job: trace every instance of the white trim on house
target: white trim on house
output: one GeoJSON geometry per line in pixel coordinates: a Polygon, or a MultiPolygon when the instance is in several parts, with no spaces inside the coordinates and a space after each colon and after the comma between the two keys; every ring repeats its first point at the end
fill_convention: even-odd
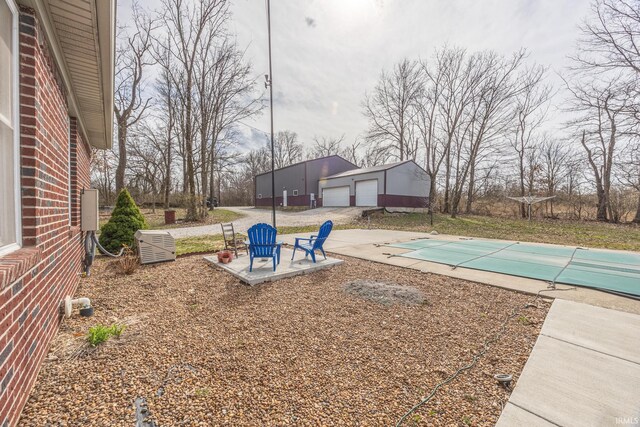
{"type": "MultiPolygon", "coordinates": [[[[12,237],[13,242],[0,247],[0,257],[20,248],[22,244],[21,221],[20,175],[20,125],[19,118],[20,114],[19,85],[19,10],[14,0],[0,0],[5,2],[13,15],[12,21],[12,68],[13,72],[12,79],[12,112],[11,123],[7,123],[3,120],[7,126],[13,129],[13,145],[12,156],[9,158],[0,159],[0,164],[2,168],[13,169],[13,194],[6,197],[9,201],[13,197],[13,203],[14,208],[13,217],[8,219],[13,222],[14,228],[12,237]]],[[[0,200],[3,203],[11,204],[11,202],[6,200],[0,200]]],[[[3,217],[2,221],[8,220],[3,217]]]]}

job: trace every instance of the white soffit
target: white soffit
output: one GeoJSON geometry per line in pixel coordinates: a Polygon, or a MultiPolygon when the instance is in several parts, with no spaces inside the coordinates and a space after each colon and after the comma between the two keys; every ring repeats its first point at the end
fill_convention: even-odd
{"type": "Polygon", "coordinates": [[[23,3],[36,9],[41,25],[45,32],[68,91],[70,113],[78,118],[81,131],[89,143],[96,148],[110,148],[112,143],[113,123],[114,58],[115,36],[115,0],[24,0],[23,3]]]}

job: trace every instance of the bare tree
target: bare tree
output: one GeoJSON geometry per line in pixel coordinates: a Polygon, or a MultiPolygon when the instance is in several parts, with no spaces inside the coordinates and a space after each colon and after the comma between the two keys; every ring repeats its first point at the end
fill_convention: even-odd
{"type": "Polygon", "coordinates": [[[527,92],[529,82],[525,79],[517,79],[516,77],[525,56],[525,51],[519,51],[511,58],[507,59],[498,55],[494,52],[483,52],[475,55],[474,63],[476,72],[466,118],[463,122],[465,131],[458,138],[462,143],[462,147],[458,149],[456,159],[457,163],[456,174],[451,201],[451,216],[457,215],[465,184],[467,188],[467,202],[466,211],[470,213],[476,179],[475,173],[477,168],[485,158],[496,152],[509,127],[512,123],[512,102],[522,93],[527,92]],[[460,154],[464,154],[464,158],[460,161],[460,154]]]}
{"type": "Polygon", "coordinates": [[[592,172],[597,194],[597,219],[601,221],[613,220],[613,214],[610,196],[614,160],[617,147],[629,124],[629,106],[632,100],[626,85],[615,79],[607,82],[595,82],[597,81],[567,83],[567,87],[572,96],[569,102],[569,110],[577,116],[568,124],[574,129],[574,134],[580,138],[580,143],[587,155],[587,160],[592,172]]]}
{"type": "Polygon", "coordinates": [[[371,94],[365,94],[363,109],[364,114],[369,120],[369,127],[367,131],[367,140],[372,144],[378,146],[378,150],[385,150],[388,156],[402,161],[415,155],[415,140],[413,139],[412,124],[419,98],[423,90],[423,83],[421,70],[418,62],[405,59],[396,65],[390,74],[383,71],[377,85],[371,94]]]}
{"type": "Polygon", "coordinates": [[[314,144],[312,148],[309,152],[307,156],[310,159],[325,157],[333,155],[341,155],[343,151],[342,146],[345,136],[344,134],[339,137],[326,137],[324,136],[320,137],[316,136],[313,138],[314,144]]]}
{"type": "Polygon", "coordinates": [[[302,161],[303,157],[303,146],[298,141],[298,136],[296,132],[286,130],[277,132],[274,142],[274,152],[275,168],[282,168],[298,162],[302,161]]]}
{"type": "MultiPolygon", "coordinates": [[[[234,138],[234,126],[241,121],[259,114],[264,106],[262,98],[253,96],[255,81],[251,76],[251,66],[244,62],[243,52],[238,49],[234,42],[226,37],[210,56],[211,60],[209,65],[206,61],[202,62],[203,73],[200,77],[200,100],[202,120],[201,126],[201,141],[206,150],[202,150],[201,160],[203,164],[202,169],[203,193],[207,194],[206,175],[209,174],[209,196],[212,200],[214,196],[214,179],[216,172],[220,178],[222,171],[230,166],[229,162],[237,160],[237,156],[229,154],[229,145],[234,138]]],[[[218,199],[221,193],[218,188],[218,199]]]]}
{"type": "Polygon", "coordinates": [[[113,171],[117,166],[117,159],[113,151],[107,150],[92,149],[92,153],[90,162],[91,176],[91,187],[99,189],[99,193],[103,203],[109,205],[113,199],[112,199],[114,187],[113,176],[114,176],[113,171]]]}
{"type": "Polygon", "coordinates": [[[136,128],[131,142],[128,148],[131,155],[130,170],[132,187],[137,189],[139,193],[144,195],[151,199],[152,211],[155,213],[157,199],[161,194],[162,186],[165,182],[164,172],[166,173],[164,159],[165,140],[162,130],[141,122],[141,125],[136,128]]]}
{"type": "MultiPolygon", "coordinates": [[[[524,89],[516,98],[515,110],[516,114],[516,121],[510,143],[516,154],[516,163],[518,171],[520,195],[525,196],[531,192],[535,174],[540,165],[532,160],[536,158],[537,142],[537,132],[545,119],[548,108],[548,102],[552,94],[552,87],[543,81],[547,70],[541,66],[535,66],[526,70],[521,77],[524,89]]],[[[520,213],[523,219],[527,216],[527,209],[524,203],[520,204],[520,213]]]]}
{"type": "Polygon", "coordinates": [[[116,83],[114,99],[114,110],[116,121],[118,140],[118,162],[115,181],[117,193],[125,186],[125,173],[127,166],[127,131],[138,122],[150,105],[151,98],[143,96],[144,84],[143,73],[145,69],[153,63],[150,53],[152,42],[151,33],[157,26],[156,22],[141,11],[135,2],[132,7],[133,17],[133,29],[129,35],[124,27],[120,29],[120,42],[117,49],[116,60],[115,79],[116,83]]]}
{"type": "Polygon", "coordinates": [[[181,137],[184,144],[184,175],[185,187],[188,192],[186,221],[194,221],[200,218],[197,195],[196,180],[196,163],[197,113],[198,103],[195,94],[197,90],[197,62],[203,53],[203,49],[212,44],[215,39],[224,36],[226,30],[225,25],[229,15],[227,0],[204,0],[192,3],[182,0],[163,0],[164,11],[161,20],[166,30],[166,39],[156,38],[157,52],[168,52],[173,66],[166,66],[167,59],[162,55],[157,55],[158,61],[165,61],[163,66],[170,74],[169,76],[176,90],[175,94],[180,104],[181,113],[178,121],[181,137]]]}
{"type": "Polygon", "coordinates": [[[342,151],[342,155],[345,159],[349,161],[355,165],[362,167],[366,163],[361,154],[363,144],[361,138],[357,138],[352,144],[346,146],[342,151]]]}
{"type": "Polygon", "coordinates": [[[640,144],[637,143],[629,147],[620,155],[619,164],[621,170],[620,179],[622,184],[632,189],[637,194],[637,207],[635,215],[632,222],[636,223],[640,223],[640,144]]]}
{"type": "MultiPolygon", "coordinates": [[[[619,150],[633,153],[633,142],[639,135],[638,128],[640,121],[640,92],[637,87],[640,76],[640,3],[636,0],[595,0],[592,7],[592,17],[581,26],[582,34],[570,71],[570,82],[566,84],[572,96],[569,110],[578,116],[570,123],[586,154],[596,188],[597,202],[597,219],[603,221],[616,221],[620,218],[619,203],[614,208],[611,191],[619,150]]],[[[624,178],[617,178],[628,181],[628,163],[622,161],[620,165],[624,178]]]]}
{"type": "MultiPolygon", "coordinates": [[[[572,153],[566,145],[557,140],[551,138],[545,134],[540,149],[540,153],[542,157],[541,163],[542,183],[546,190],[546,195],[550,197],[556,195],[559,184],[565,178],[568,171],[567,163],[572,153]]],[[[547,203],[550,208],[550,213],[551,217],[555,217],[554,212],[554,199],[550,199],[547,203]]]]}
{"type": "Polygon", "coordinates": [[[457,170],[456,166],[460,160],[459,156],[463,141],[464,134],[468,129],[468,122],[465,123],[465,118],[472,100],[474,91],[478,82],[478,78],[475,56],[468,57],[466,51],[462,49],[444,49],[436,55],[439,68],[443,66],[442,95],[439,99],[439,108],[441,116],[440,125],[444,147],[442,151],[444,169],[443,212],[451,213],[451,178],[457,170]]]}
{"type": "Polygon", "coordinates": [[[640,0],[595,0],[592,5],[593,20],[585,22],[581,28],[583,36],[579,42],[578,52],[573,58],[580,69],[598,72],[605,70],[618,72],[622,70],[627,70],[636,75],[640,74],[640,0]]]}
{"type": "Polygon", "coordinates": [[[436,137],[436,133],[438,128],[438,108],[442,94],[442,88],[445,69],[439,59],[433,69],[427,61],[421,63],[422,70],[425,76],[425,89],[420,98],[417,106],[416,115],[414,120],[424,147],[424,160],[425,168],[430,178],[430,204],[429,209],[432,210],[432,202],[436,196],[436,178],[443,160],[445,151],[441,139],[436,137]]]}
{"type": "Polygon", "coordinates": [[[156,113],[158,128],[162,135],[162,149],[164,172],[163,170],[164,180],[162,185],[163,191],[163,207],[167,210],[170,206],[170,196],[172,187],[173,163],[173,156],[175,148],[175,142],[178,136],[176,131],[177,111],[178,106],[174,96],[176,91],[171,77],[172,73],[172,66],[171,55],[167,52],[162,52],[163,56],[162,66],[160,74],[156,82],[156,90],[159,100],[158,105],[160,108],[156,113]]]}

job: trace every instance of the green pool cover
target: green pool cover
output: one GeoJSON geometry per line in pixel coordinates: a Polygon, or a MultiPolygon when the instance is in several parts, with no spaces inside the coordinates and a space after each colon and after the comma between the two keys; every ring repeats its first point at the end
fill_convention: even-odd
{"type": "Polygon", "coordinates": [[[462,267],[542,280],[550,282],[581,286],[598,289],[640,298],[640,254],[549,245],[539,245],[491,240],[463,240],[451,241],[420,239],[409,242],[393,244],[389,246],[411,250],[399,256],[444,264],[456,267],[462,267]]]}

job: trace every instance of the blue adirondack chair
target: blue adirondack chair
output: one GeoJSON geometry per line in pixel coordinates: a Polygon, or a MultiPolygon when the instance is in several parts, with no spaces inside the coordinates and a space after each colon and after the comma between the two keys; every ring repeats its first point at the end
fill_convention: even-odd
{"type": "Polygon", "coordinates": [[[292,258],[293,259],[297,248],[305,251],[305,257],[310,256],[314,264],[316,261],[315,253],[318,249],[322,254],[326,260],[326,254],[322,246],[332,230],[333,224],[330,220],[322,224],[317,235],[313,235],[309,238],[296,238],[292,258]]]}
{"type": "Polygon", "coordinates": [[[258,223],[248,229],[250,265],[250,271],[251,273],[254,258],[273,258],[273,271],[275,271],[277,265],[280,261],[280,246],[276,241],[277,230],[269,224],[263,223],[258,223]]]}

